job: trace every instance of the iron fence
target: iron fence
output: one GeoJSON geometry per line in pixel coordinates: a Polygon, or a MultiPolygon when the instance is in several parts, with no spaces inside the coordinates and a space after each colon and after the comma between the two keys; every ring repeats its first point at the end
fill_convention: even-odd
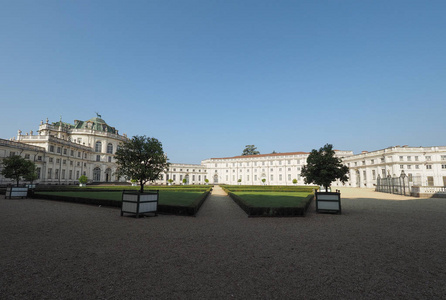
{"type": "Polygon", "coordinates": [[[407,176],[403,171],[399,177],[393,177],[389,176],[382,178],[378,175],[377,180],[376,191],[381,192],[396,194],[410,196],[412,187],[417,180],[418,182],[418,178],[412,177],[407,176]]]}

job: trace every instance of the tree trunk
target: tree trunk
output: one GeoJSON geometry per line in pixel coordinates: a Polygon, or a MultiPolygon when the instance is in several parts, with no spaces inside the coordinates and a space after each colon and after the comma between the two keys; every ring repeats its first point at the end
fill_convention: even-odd
{"type": "Polygon", "coordinates": [[[144,191],[144,184],[141,180],[140,182],[140,193],[143,193],[144,191]]]}
{"type": "Polygon", "coordinates": [[[19,187],[19,183],[20,179],[18,176],[17,181],[17,185],[15,186],[19,187]]]}

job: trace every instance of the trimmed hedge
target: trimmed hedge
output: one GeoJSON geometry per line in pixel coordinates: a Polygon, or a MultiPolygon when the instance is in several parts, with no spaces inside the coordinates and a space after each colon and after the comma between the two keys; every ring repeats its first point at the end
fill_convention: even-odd
{"type": "MultiPolygon", "coordinates": [[[[38,199],[42,199],[56,201],[78,203],[82,204],[97,205],[112,207],[116,207],[121,208],[122,202],[120,201],[100,199],[89,198],[75,197],[55,195],[41,194],[36,193],[32,198],[38,199]]],[[[195,216],[210,193],[213,188],[210,188],[195,200],[192,204],[188,206],[184,206],[164,205],[158,204],[158,208],[157,212],[162,213],[180,215],[191,216],[195,216]]],[[[101,190],[97,190],[102,192],[106,190],[103,189],[101,190]]],[[[89,190],[90,193],[93,190],[89,190]]]]}
{"type": "MultiPolygon", "coordinates": [[[[220,186],[231,198],[235,202],[247,213],[249,217],[260,216],[269,217],[267,216],[274,217],[299,216],[305,216],[307,210],[311,203],[314,198],[313,194],[307,196],[304,201],[306,202],[304,207],[254,207],[247,204],[242,198],[231,192],[232,191],[255,192],[268,191],[272,191],[267,189],[249,189],[252,187],[247,185],[245,190],[241,185],[239,190],[238,187],[240,186],[220,186]]],[[[304,189],[303,190],[299,190],[294,187],[293,191],[303,191],[312,192],[313,187],[302,187],[308,189],[308,191],[304,189]]],[[[274,192],[279,192],[278,187],[273,187],[276,188],[274,192]]],[[[286,190],[287,192],[290,190],[286,190]]]]}
{"type": "Polygon", "coordinates": [[[311,202],[314,198],[314,195],[308,195],[304,200],[306,203],[304,207],[254,207],[247,204],[243,201],[243,199],[231,192],[227,194],[247,213],[249,217],[259,216],[260,217],[274,217],[305,216],[307,210],[311,202]]]}

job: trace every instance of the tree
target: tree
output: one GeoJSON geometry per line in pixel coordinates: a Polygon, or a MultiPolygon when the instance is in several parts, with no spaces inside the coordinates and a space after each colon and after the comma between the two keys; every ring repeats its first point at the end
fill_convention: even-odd
{"type": "Polygon", "coordinates": [[[206,185],[210,182],[208,181],[210,180],[206,179],[205,180],[206,185]]]}
{"type": "Polygon", "coordinates": [[[302,168],[301,175],[305,177],[305,183],[310,184],[312,183],[320,186],[324,186],[327,191],[333,181],[338,179],[344,183],[348,180],[348,175],[349,169],[347,166],[343,165],[341,159],[335,157],[335,152],[331,144],[326,144],[325,146],[319,149],[319,151],[313,149],[307,159],[307,164],[302,168]]]}
{"type": "Polygon", "coordinates": [[[130,178],[135,179],[139,182],[141,194],[143,192],[145,183],[159,179],[160,179],[162,172],[166,172],[169,166],[167,155],[164,154],[161,142],[154,138],[143,136],[133,136],[130,140],[123,142],[115,153],[115,157],[118,167],[116,174],[119,176],[126,176],[130,178]]]}
{"type": "Polygon", "coordinates": [[[262,180],[261,180],[264,185],[266,181],[266,180],[264,177],[262,180]]]}
{"type": "Polygon", "coordinates": [[[88,177],[85,175],[81,175],[78,179],[79,183],[82,184],[87,184],[88,180],[88,177]]]}
{"type": "Polygon", "coordinates": [[[36,167],[34,163],[26,159],[25,159],[18,155],[14,155],[9,157],[4,158],[2,162],[3,168],[1,174],[6,178],[12,179],[16,181],[18,187],[20,179],[30,178],[34,177],[33,174],[36,174],[36,167]]]}
{"type": "Polygon", "coordinates": [[[184,177],[182,181],[184,185],[187,183],[187,179],[185,178],[184,177]]]}
{"type": "Polygon", "coordinates": [[[171,185],[173,181],[173,179],[168,179],[169,184],[171,185]]]}
{"type": "Polygon", "coordinates": [[[297,182],[297,179],[293,179],[292,182],[293,184],[297,184],[298,180],[297,182]]]}
{"type": "Polygon", "coordinates": [[[242,155],[244,156],[247,155],[257,155],[261,153],[255,149],[257,149],[258,148],[254,146],[256,145],[246,145],[244,150],[243,151],[242,155]]]}

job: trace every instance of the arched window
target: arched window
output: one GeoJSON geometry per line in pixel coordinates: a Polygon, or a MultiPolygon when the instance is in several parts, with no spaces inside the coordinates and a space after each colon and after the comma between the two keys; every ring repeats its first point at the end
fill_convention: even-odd
{"type": "Polygon", "coordinates": [[[93,181],[98,182],[101,180],[101,169],[98,167],[97,167],[93,169],[93,181]]]}
{"type": "Polygon", "coordinates": [[[102,143],[99,141],[97,141],[95,145],[95,152],[101,152],[102,147],[102,143]]]}
{"type": "Polygon", "coordinates": [[[107,148],[107,153],[112,154],[113,154],[113,145],[110,143],[108,143],[107,148]]]}

